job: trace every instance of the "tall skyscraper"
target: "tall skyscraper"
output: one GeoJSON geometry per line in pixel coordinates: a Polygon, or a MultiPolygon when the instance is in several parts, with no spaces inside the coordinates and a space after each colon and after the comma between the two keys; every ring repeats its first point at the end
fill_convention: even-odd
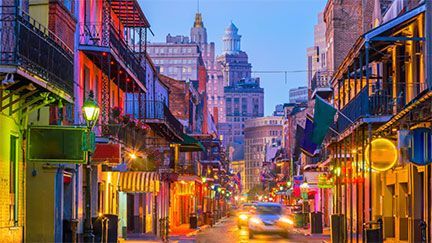
{"type": "Polygon", "coordinates": [[[195,16],[194,26],[191,29],[190,34],[191,42],[198,44],[202,53],[203,60],[206,68],[208,77],[207,84],[207,101],[210,112],[217,121],[218,122],[225,122],[225,113],[224,86],[222,73],[219,65],[216,61],[215,57],[215,43],[213,42],[207,43],[207,31],[205,27],[203,22],[201,13],[197,12],[195,16]]]}
{"type": "Polygon", "coordinates": [[[165,43],[150,43],[148,46],[148,51],[156,65],[160,67],[160,72],[165,75],[175,79],[182,80],[189,79],[193,81],[198,80],[200,67],[205,67],[207,74],[206,92],[207,94],[207,104],[209,111],[213,116],[217,123],[226,121],[225,112],[224,85],[223,76],[220,67],[215,58],[215,43],[207,41],[207,31],[204,25],[201,13],[196,12],[194,23],[190,31],[190,37],[179,35],[175,36],[167,35],[165,43]]]}
{"type": "Polygon", "coordinates": [[[226,86],[231,86],[242,79],[247,79],[251,78],[251,73],[252,65],[248,61],[248,56],[246,52],[240,50],[240,45],[241,35],[238,34],[238,28],[231,22],[229,26],[225,30],[223,38],[223,54],[217,57],[217,62],[221,65],[224,82],[226,86]]]}
{"type": "Polygon", "coordinates": [[[225,145],[229,150],[229,156],[231,160],[241,160],[244,156],[244,122],[249,119],[264,116],[264,89],[260,87],[260,82],[259,78],[251,78],[251,72],[252,66],[248,61],[248,57],[247,53],[241,50],[241,35],[238,34],[238,28],[232,23],[226,28],[225,33],[222,39],[224,44],[223,53],[216,58],[221,67],[223,76],[223,81],[225,85],[224,90],[226,110],[226,123],[219,126],[219,131],[224,137],[223,141],[225,145]]]}

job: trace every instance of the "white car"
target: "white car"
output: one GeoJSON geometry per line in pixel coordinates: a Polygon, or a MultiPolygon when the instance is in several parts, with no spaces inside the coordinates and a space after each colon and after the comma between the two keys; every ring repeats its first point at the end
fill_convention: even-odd
{"type": "Polygon", "coordinates": [[[289,232],[292,227],[293,223],[292,219],[285,215],[284,214],[284,210],[282,205],[277,203],[258,203],[255,207],[255,214],[250,217],[248,223],[249,234],[249,238],[253,238],[254,234],[277,234],[281,235],[287,239],[289,232]]]}

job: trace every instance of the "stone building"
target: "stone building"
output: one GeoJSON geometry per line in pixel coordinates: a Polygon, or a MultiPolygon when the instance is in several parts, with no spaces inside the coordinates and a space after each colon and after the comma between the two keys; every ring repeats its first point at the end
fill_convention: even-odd
{"type": "Polygon", "coordinates": [[[207,81],[207,103],[209,111],[213,116],[216,122],[225,122],[225,105],[223,89],[224,85],[222,73],[219,65],[216,61],[215,48],[215,43],[213,42],[207,43],[207,31],[205,27],[203,22],[201,13],[197,12],[195,16],[195,21],[190,33],[191,42],[197,44],[200,48],[202,55],[203,60],[207,73],[208,80],[207,81]]]}
{"type": "Polygon", "coordinates": [[[232,22],[226,29],[223,38],[224,45],[222,54],[216,58],[221,67],[225,86],[224,91],[226,110],[226,124],[220,124],[220,132],[224,137],[224,145],[229,149],[230,159],[235,160],[239,160],[243,159],[244,127],[244,122],[249,119],[264,116],[264,89],[260,87],[259,78],[251,78],[251,70],[252,66],[248,61],[248,54],[240,49],[240,43],[241,35],[238,34],[238,29],[232,22]]]}
{"type": "Polygon", "coordinates": [[[203,22],[201,13],[197,12],[195,16],[195,20],[190,32],[190,37],[179,35],[175,36],[167,35],[165,43],[148,43],[148,51],[154,62],[160,69],[160,73],[169,77],[179,80],[185,80],[189,79],[193,81],[200,79],[200,69],[206,68],[206,72],[205,76],[207,80],[206,82],[207,104],[209,111],[217,122],[225,122],[225,106],[223,88],[224,87],[223,78],[220,67],[215,58],[215,46],[214,42],[207,42],[207,32],[203,22]]]}
{"type": "Polygon", "coordinates": [[[189,38],[182,36],[171,36],[169,33],[166,38],[166,43],[149,43],[147,47],[148,52],[155,65],[158,66],[161,74],[165,75],[178,80],[187,80],[198,81],[199,67],[204,65],[204,64],[199,46],[195,43],[190,43],[189,38]]]}
{"type": "Polygon", "coordinates": [[[244,151],[245,158],[246,182],[244,190],[247,191],[260,184],[260,174],[262,167],[264,161],[265,163],[266,150],[268,146],[275,144],[280,144],[282,136],[283,121],[283,117],[275,116],[269,116],[267,117],[263,117],[251,119],[246,121],[244,130],[245,134],[245,146],[244,151]]]}
{"type": "Polygon", "coordinates": [[[308,100],[308,87],[298,87],[289,90],[289,102],[292,103],[300,103],[307,102],[308,100]]]}

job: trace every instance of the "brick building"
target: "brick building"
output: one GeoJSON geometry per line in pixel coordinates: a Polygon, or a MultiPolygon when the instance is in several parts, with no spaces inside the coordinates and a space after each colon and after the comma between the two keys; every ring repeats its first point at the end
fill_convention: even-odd
{"type": "Polygon", "coordinates": [[[335,0],[329,0],[326,5],[323,13],[326,26],[326,34],[325,38],[327,46],[326,55],[326,62],[327,70],[332,71],[336,70],[343,60],[344,58],[359,36],[372,28],[372,15],[374,8],[374,0],[368,0],[364,1],[360,0],[349,0],[345,1],[335,0]]]}

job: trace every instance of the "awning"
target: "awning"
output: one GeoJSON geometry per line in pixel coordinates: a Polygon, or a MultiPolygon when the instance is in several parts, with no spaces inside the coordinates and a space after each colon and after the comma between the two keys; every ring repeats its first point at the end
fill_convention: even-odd
{"type": "Polygon", "coordinates": [[[96,144],[96,148],[94,153],[93,153],[91,157],[91,161],[94,163],[101,163],[116,164],[120,164],[121,162],[121,145],[119,144],[96,144]]]}
{"type": "Polygon", "coordinates": [[[159,177],[158,173],[154,172],[120,172],[120,181],[119,185],[120,187],[120,191],[133,193],[152,192],[159,192],[159,177]]]}
{"type": "Polygon", "coordinates": [[[180,142],[180,152],[195,152],[204,151],[206,150],[202,143],[196,139],[186,134],[182,134],[182,138],[183,140],[184,141],[180,142]]]}

